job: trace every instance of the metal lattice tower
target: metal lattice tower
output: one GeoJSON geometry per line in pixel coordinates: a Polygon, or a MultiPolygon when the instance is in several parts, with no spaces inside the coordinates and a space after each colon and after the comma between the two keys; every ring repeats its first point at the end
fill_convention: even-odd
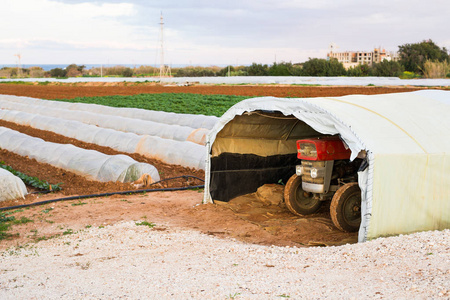
{"type": "Polygon", "coordinates": [[[18,59],[17,70],[17,77],[20,78],[22,74],[21,58],[21,54],[19,52],[18,54],[14,54],[14,57],[15,55],[18,59]]]}
{"type": "Polygon", "coordinates": [[[164,25],[162,12],[161,11],[160,22],[160,69],[160,81],[162,84],[162,78],[166,77],[170,77],[171,75],[170,67],[165,65],[164,62],[164,38],[163,25],[164,25]]]}

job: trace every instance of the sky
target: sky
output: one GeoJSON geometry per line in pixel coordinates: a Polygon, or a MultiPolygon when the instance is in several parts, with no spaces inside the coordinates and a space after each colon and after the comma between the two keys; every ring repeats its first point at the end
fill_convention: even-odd
{"type": "Polygon", "coordinates": [[[19,61],[15,54],[21,54],[21,64],[120,64],[159,65],[161,61],[160,17],[162,12],[164,20],[164,63],[170,65],[186,64],[207,66],[216,65],[248,65],[254,62],[265,64],[282,61],[296,63],[305,61],[309,58],[325,58],[331,43],[337,45],[336,51],[371,51],[375,47],[382,47],[389,51],[397,51],[399,45],[431,39],[441,47],[450,48],[450,0],[384,0],[372,1],[350,0],[201,0],[98,0],[94,1],[78,0],[0,0],[0,64],[15,64],[19,61]]]}

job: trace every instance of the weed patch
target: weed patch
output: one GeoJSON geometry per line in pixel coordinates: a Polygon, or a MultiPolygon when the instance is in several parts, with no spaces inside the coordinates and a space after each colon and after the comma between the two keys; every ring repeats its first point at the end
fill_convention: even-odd
{"type": "Polygon", "coordinates": [[[70,205],[75,206],[79,206],[87,204],[88,203],[84,202],[79,201],[78,203],[73,203],[70,205]]]}
{"type": "Polygon", "coordinates": [[[68,229],[62,233],[64,234],[62,235],[67,235],[72,234],[75,232],[73,230],[69,228],[70,229],[68,229]]]}
{"type": "Polygon", "coordinates": [[[27,223],[34,222],[33,220],[23,216],[19,219],[16,219],[12,221],[12,224],[17,225],[25,224],[27,223]]]}
{"type": "Polygon", "coordinates": [[[44,213],[48,213],[54,209],[54,208],[51,207],[43,210],[41,211],[44,213]]]}
{"type": "Polygon", "coordinates": [[[235,293],[233,294],[229,294],[227,298],[228,299],[237,299],[235,298],[241,294],[239,293],[235,293]]]}
{"type": "Polygon", "coordinates": [[[135,224],[138,226],[148,226],[150,228],[154,228],[152,227],[156,226],[156,224],[146,221],[141,221],[143,222],[136,222],[135,224]]]}

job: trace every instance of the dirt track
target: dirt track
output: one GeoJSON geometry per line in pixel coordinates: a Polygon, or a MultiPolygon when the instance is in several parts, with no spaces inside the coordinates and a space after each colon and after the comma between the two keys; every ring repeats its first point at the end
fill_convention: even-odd
{"type": "MultiPolygon", "coordinates": [[[[202,193],[197,191],[185,192],[163,193],[114,197],[83,201],[87,204],[74,207],[64,202],[51,205],[55,209],[52,214],[43,215],[43,207],[35,207],[17,214],[17,218],[25,216],[36,222],[14,227],[14,233],[20,233],[19,237],[6,241],[0,241],[0,250],[15,244],[61,234],[67,227],[76,230],[90,224],[109,224],[124,220],[136,220],[145,215],[151,221],[159,220],[183,227],[196,229],[213,235],[234,237],[247,242],[280,245],[336,244],[356,241],[356,234],[341,233],[330,224],[328,211],[326,206],[317,214],[310,218],[300,219],[288,213],[283,207],[262,205],[252,196],[222,205],[209,205],[195,206],[202,201],[202,193]],[[39,234],[31,235],[29,230],[38,230],[39,234]]],[[[338,87],[255,86],[213,86],[163,87],[152,84],[126,85],[122,83],[114,86],[91,86],[86,84],[70,85],[50,85],[46,86],[32,85],[0,84],[0,94],[27,96],[49,99],[60,98],[71,98],[80,96],[125,95],[145,93],[182,93],[225,94],[257,96],[302,97],[329,96],[338,96],[350,94],[374,94],[412,91],[418,88],[338,87]]],[[[1,150],[0,159],[17,170],[52,183],[63,182],[63,192],[43,196],[30,195],[24,200],[0,203],[1,207],[66,196],[129,190],[134,189],[130,184],[92,182],[74,174],[1,150]]],[[[10,123],[0,120],[0,125],[52,142],[70,143],[83,148],[97,150],[107,154],[118,154],[119,152],[108,148],[81,142],[52,133],[10,123]]],[[[162,179],[182,175],[192,175],[203,178],[205,172],[166,164],[148,159],[139,155],[130,155],[136,160],[153,164],[161,173],[162,179]]],[[[179,180],[169,186],[185,186],[187,182],[179,180]]]]}

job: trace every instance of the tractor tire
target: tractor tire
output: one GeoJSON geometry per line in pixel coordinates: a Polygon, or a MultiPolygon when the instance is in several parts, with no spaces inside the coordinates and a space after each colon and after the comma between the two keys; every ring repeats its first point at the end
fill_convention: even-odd
{"type": "Polygon", "coordinates": [[[340,230],[346,232],[354,232],[358,231],[360,226],[361,220],[361,191],[359,187],[357,182],[352,182],[344,185],[337,190],[332,199],[330,207],[330,213],[333,224],[340,230]]]}
{"type": "Polygon", "coordinates": [[[302,188],[302,181],[301,177],[294,174],[288,181],[285,187],[284,193],[284,197],[285,203],[288,209],[294,214],[301,216],[312,214],[316,212],[320,209],[322,202],[318,199],[314,199],[312,193],[305,192],[302,188]]]}

